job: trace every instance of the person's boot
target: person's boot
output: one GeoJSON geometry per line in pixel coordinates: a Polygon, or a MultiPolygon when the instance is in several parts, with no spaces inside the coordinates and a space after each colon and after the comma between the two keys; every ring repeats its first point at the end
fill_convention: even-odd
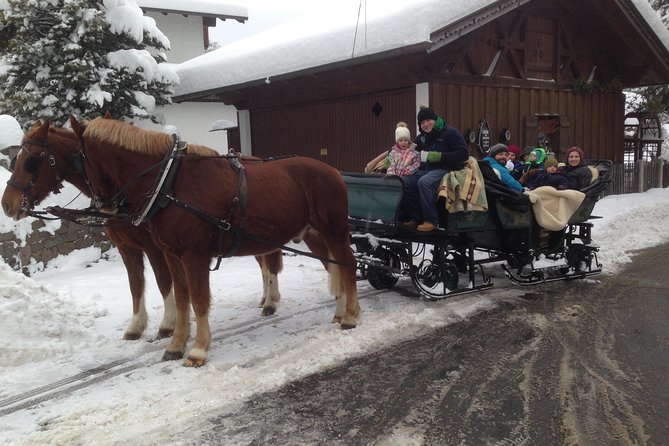
{"type": "Polygon", "coordinates": [[[415,229],[418,227],[418,223],[414,220],[410,220],[401,223],[402,226],[409,229],[415,229]]]}
{"type": "Polygon", "coordinates": [[[417,230],[421,231],[426,232],[432,231],[437,229],[437,226],[429,222],[425,222],[417,226],[417,230]]]}

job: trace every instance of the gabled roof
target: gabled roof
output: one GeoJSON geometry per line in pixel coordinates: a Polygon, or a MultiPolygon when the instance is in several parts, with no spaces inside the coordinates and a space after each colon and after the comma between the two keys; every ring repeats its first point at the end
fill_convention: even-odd
{"type": "Polygon", "coordinates": [[[194,15],[204,17],[217,18],[221,20],[232,19],[242,22],[248,20],[248,12],[246,7],[219,2],[215,0],[183,0],[179,1],[173,0],[137,0],[138,6],[144,11],[153,11],[167,14],[169,13],[187,15],[194,15]]]}
{"type": "MultiPolygon", "coordinates": [[[[366,18],[361,16],[357,2],[343,2],[333,9],[270,29],[185,62],[175,67],[181,81],[175,92],[174,100],[187,100],[253,85],[320,72],[413,52],[434,51],[532,0],[451,0],[445,4],[442,0],[418,0],[413,2],[386,0],[376,11],[368,4],[366,18]]],[[[626,19],[640,29],[657,56],[669,60],[669,33],[646,0],[612,0],[627,15],[626,19]]]]}

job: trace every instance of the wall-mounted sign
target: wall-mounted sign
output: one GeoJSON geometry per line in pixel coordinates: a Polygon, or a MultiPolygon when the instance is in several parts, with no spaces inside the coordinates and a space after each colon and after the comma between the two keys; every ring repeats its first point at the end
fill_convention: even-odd
{"type": "Polygon", "coordinates": [[[490,127],[485,119],[481,119],[478,124],[477,137],[477,147],[481,154],[487,155],[492,144],[490,127]]]}

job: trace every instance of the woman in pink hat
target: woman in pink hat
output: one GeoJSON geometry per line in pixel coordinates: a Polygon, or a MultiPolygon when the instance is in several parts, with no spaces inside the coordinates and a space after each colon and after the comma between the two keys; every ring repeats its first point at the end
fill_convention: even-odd
{"type": "Polygon", "coordinates": [[[569,181],[569,189],[581,190],[588,186],[592,180],[592,173],[589,167],[585,163],[583,150],[580,147],[574,146],[567,150],[566,155],[567,163],[564,172],[569,181]]]}

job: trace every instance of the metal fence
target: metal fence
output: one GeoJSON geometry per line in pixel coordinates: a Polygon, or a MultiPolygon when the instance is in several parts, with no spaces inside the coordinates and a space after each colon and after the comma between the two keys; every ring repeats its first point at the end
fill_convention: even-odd
{"type": "Polygon", "coordinates": [[[634,163],[625,163],[612,166],[613,171],[612,176],[612,180],[609,186],[601,196],[644,192],[652,188],[663,188],[669,186],[669,163],[661,159],[656,159],[649,161],[638,160],[634,163]]]}

